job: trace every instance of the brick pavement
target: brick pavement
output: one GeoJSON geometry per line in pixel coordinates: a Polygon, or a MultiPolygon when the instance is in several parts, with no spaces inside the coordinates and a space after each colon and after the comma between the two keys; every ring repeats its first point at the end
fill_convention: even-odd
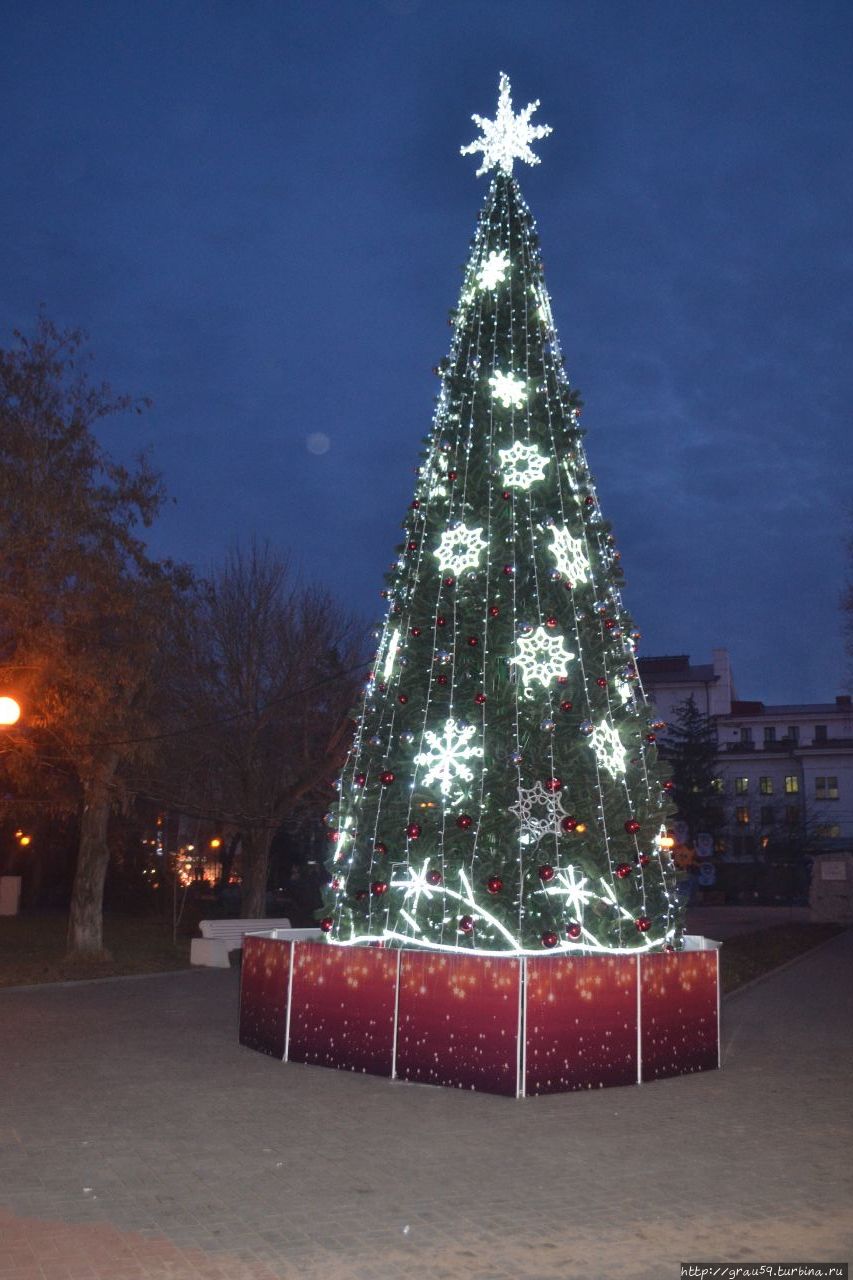
{"type": "Polygon", "coordinates": [[[0,1280],[394,1280],[410,1276],[438,1280],[670,1280],[679,1260],[848,1259],[852,1242],[850,1071],[853,1041],[853,931],[724,1004],[724,1071],[626,1089],[516,1101],[282,1064],[239,1048],[236,1042],[236,973],[209,970],[149,979],[0,992],[0,1280]]]}

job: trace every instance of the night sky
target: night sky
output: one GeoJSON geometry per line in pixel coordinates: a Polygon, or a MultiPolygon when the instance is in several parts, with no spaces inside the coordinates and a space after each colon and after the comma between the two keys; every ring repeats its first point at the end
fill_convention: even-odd
{"type": "Polygon", "coordinates": [[[627,576],[626,601],[643,633],[641,655],[684,652],[707,662],[712,645],[730,648],[739,695],[776,702],[832,699],[846,676],[838,602],[848,562],[853,374],[849,352],[853,207],[853,7],[828,0],[631,0],[476,0],[146,1],[0,3],[3,194],[0,204],[0,344],[44,309],[59,323],[88,330],[100,373],[118,389],[153,397],[152,412],[107,426],[103,439],[121,457],[149,445],[175,499],[152,536],[152,548],[208,569],[233,540],[258,532],[369,620],[380,616],[382,573],[393,554],[439,383],[431,371],[450,346],[448,322],[487,182],[457,150],[476,135],[470,113],[494,116],[499,70],[511,75],[516,109],[537,96],[554,135],[535,145],[543,164],[515,169],[539,227],[546,273],[570,377],[586,398],[587,447],[604,515],[613,522],[627,576]],[[310,451],[315,436],[329,437],[327,452],[310,451]]]}

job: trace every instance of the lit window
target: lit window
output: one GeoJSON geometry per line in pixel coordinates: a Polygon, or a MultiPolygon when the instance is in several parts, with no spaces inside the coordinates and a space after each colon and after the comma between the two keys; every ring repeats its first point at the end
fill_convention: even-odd
{"type": "Polygon", "coordinates": [[[814,740],[817,742],[823,742],[827,740],[827,726],[824,724],[815,724],[814,740]]]}
{"type": "Polygon", "coordinates": [[[719,795],[724,794],[725,788],[725,783],[723,778],[719,777],[715,777],[712,781],[712,789],[714,793],[719,795]]]}
{"type": "Polygon", "coordinates": [[[735,815],[737,824],[740,825],[745,826],[749,824],[749,811],[747,806],[737,806],[735,815]]]}
{"type": "Polygon", "coordinates": [[[775,726],[765,726],[763,731],[765,744],[771,743],[775,743],[776,739],[776,730],[775,726]]]}
{"type": "Polygon", "coordinates": [[[735,794],[742,795],[748,793],[749,787],[749,781],[748,777],[735,777],[735,794]]]}
{"type": "Polygon", "coordinates": [[[819,776],[815,778],[815,798],[819,800],[839,799],[838,781],[837,777],[829,776],[821,777],[819,776]]]}
{"type": "Polygon", "coordinates": [[[785,780],[784,787],[786,794],[795,794],[799,793],[799,778],[795,775],[786,775],[785,780]]]}
{"type": "Polygon", "coordinates": [[[817,826],[817,834],[820,839],[835,839],[840,837],[840,824],[825,824],[817,826]]]}
{"type": "Polygon", "coordinates": [[[774,790],[773,785],[773,779],[768,776],[762,776],[759,780],[759,790],[762,795],[772,795],[774,790]]]}

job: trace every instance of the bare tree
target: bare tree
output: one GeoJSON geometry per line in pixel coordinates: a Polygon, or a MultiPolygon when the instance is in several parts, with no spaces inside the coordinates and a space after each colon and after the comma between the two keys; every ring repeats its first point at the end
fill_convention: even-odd
{"type": "Polygon", "coordinates": [[[241,836],[242,912],[248,918],[264,916],[271,838],[284,819],[309,798],[324,806],[331,796],[331,782],[347,751],[352,724],[347,714],[355,696],[363,654],[363,630],[323,591],[298,584],[287,561],[264,544],[253,542],[245,549],[233,549],[223,566],[200,591],[191,617],[176,634],[164,675],[164,690],[177,731],[169,741],[167,789],[174,803],[239,830],[241,836]]]}

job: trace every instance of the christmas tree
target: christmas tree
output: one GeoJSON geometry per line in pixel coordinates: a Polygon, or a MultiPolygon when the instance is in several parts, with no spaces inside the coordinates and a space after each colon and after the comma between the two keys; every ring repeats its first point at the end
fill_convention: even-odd
{"type": "Polygon", "coordinates": [[[655,735],[635,664],[636,633],[622,603],[620,557],[601,513],[582,444],[580,401],[565,372],[543,274],[535,225],[512,172],[514,159],[539,163],[529,144],[552,130],[530,122],[538,102],[514,114],[508,79],[502,75],[496,120],[474,117],[482,136],[461,152],[483,151],[480,174],[495,170],[476,231],[454,320],[451,351],[439,368],[441,388],[395,567],[383,594],[389,604],[336,806],[327,817],[333,849],[321,927],[331,942],[509,954],[642,952],[679,946],[680,933],[674,868],[661,840],[668,798],[656,771],[655,735]]]}

